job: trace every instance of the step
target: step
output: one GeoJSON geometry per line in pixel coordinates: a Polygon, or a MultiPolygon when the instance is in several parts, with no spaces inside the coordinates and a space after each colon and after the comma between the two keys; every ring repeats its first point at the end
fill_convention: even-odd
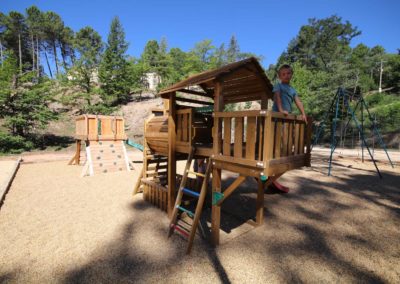
{"type": "Polygon", "coordinates": [[[189,238],[189,233],[178,225],[171,224],[171,227],[179,233],[184,237],[189,238]]]}
{"type": "Polygon", "coordinates": [[[186,188],[182,188],[183,193],[190,196],[197,198],[199,198],[200,194],[199,193],[186,188]]]}
{"type": "Polygon", "coordinates": [[[178,205],[177,208],[183,212],[187,213],[189,217],[194,218],[194,213],[191,211],[178,205]]]}
{"type": "Polygon", "coordinates": [[[187,171],[188,174],[193,174],[197,176],[203,177],[204,179],[205,175],[205,174],[198,172],[191,171],[187,171]]]}

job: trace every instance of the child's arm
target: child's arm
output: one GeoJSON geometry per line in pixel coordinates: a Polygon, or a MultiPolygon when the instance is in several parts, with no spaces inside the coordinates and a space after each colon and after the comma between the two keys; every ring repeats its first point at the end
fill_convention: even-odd
{"type": "Polygon", "coordinates": [[[275,92],[274,95],[274,99],[275,101],[279,112],[283,113],[287,115],[289,111],[283,110],[282,105],[281,96],[280,92],[275,92]]]}
{"type": "Polygon", "coordinates": [[[300,96],[295,96],[295,103],[299,110],[300,110],[302,117],[302,118],[307,124],[307,119],[304,109],[303,105],[299,97],[300,96]]]}

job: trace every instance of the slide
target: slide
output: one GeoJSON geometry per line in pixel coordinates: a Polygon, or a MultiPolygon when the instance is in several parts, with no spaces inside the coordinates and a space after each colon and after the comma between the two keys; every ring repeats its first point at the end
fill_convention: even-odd
{"type": "Polygon", "coordinates": [[[143,152],[144,148],[143,145],[133,142],[128,139],[125,141],[127,145],[135,148],[143,152]]]}

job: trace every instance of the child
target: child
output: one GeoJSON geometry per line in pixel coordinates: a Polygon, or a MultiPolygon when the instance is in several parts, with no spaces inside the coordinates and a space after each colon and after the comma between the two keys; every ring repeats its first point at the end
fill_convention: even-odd
{"type": "MultiPolygon", "coordinates": [[[[278,71],[278,75],[280,83],[275,84],[273,89],[274,97],[273,111],[280,112],[286,115],[292,112],[292,106],[293,100],[300,111],[303,119],[307,124],[307,118],[304,109],[303,105],[296,91],[290,84],[291,78],[292,80],[293,70],[289,65],[285,64],[280,67],[278,71]]],[[[287,193],[290,189],[280,184],[276,180],[271,184],[274,188],[287,193]]]]}
{"type": "Polygon", "coordinates": [[[292,77],[293,73],[292,69],[289,65],[285,64],[280,67],[278,71],[278,75],[280,83],[275,84],[273,89],[274,97],[273,111],[280,112],[287,115],[292,112],[292,102],[294,101],[296,105],[300,111],[303,119],[306,123],[307,121],[306,114],[305,114],[303,105],[296,91],[290,84],[292,77]]]}

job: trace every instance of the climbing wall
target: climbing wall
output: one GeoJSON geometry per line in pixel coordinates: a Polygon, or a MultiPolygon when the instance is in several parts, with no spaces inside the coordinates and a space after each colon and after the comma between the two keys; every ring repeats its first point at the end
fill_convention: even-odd
{"type": "Polygon", "coordinates": [[[122,141],[91,141],[89,145],[86,146],[87,166],[85,170],[87,174],[91,175],[95,174],[130,170],[129,161],[126,152],[125,146],[122,141]]]}

